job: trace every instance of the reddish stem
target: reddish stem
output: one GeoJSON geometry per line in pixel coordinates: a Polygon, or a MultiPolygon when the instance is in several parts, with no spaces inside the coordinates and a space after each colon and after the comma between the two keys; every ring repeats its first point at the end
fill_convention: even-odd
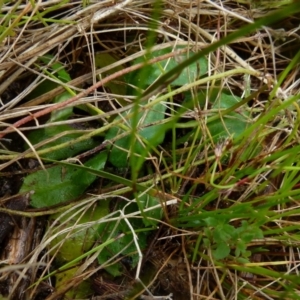
{"type": "Polygon", "coordinates": [[[55,110],[60,109],[80,99],[81,98],[86,96],[92,92],[96,89],[102,86],[110,81],[119,77],[125,74],[129,73],[147,65],[150,65],[155,63],[183,53],[187,51],[185,48],[184,50],[173,52],[154,58],[150,60],[145,63],[140,63],[126,68],[108,76],[105,78],[99,81],[85,90],[81,92],[75,96],[63,102],[58,103],[52,106],[39,111],[21,119],[5,129],[0,134],[0,139],[4,137],[4,136],[12,131],[11,127],[12,128],[17,128],[21,126],[30,121],[50,113],[55,110]]]}

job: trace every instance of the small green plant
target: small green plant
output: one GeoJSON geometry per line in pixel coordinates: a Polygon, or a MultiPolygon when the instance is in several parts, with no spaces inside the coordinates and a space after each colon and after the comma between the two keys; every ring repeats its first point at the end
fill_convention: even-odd
{"type": "Polygon", "coordinates": [[[246,249],[248,244],[255,239],[262,239],[264,236],[262,230],[254,224],[254,225],[249,224],[248,221],[244,220],[241,221],[241,225],[237,228],[229,224],[220,218],[212,218],[203,219],[207,227],[204,229],[205,237],[203,240],[203,245],[208,249],[212,250],[213,257],[217,260],[221,260],[227,258],[230,254],[233,248],[234,250],[234,256],[240,261],[247,262],[252,252],[246,249]]]}
{"type": "MultiPolygon", "coordinates": [[[[72,117],[74,109],[68,108],[52,112],[48,121],[49,127],[31,132],[28,136],[30,142],[36,146],[42,145],[42,150],[52,149],[57,143],[67,145],[69,141],[80,139],[73,147],[66,147],[57,151],[49,151],[44,157],[45,161],[55,160],[57,164],[30,174],[24,180],[21,192],[34,191],[31,201],[31,205],[38,208],[61,204],[80,197],[96,179],[108,162],[120,169],[129,166],[129,161],[141,170],[147,157],[157,152],[157,147],[163,143],[169,126],[173,131],[176,125],[174,117],[179,118],[186,110],[180,112],[171,104],[172,111],[168,126],[165,125],[168,106],[159,98],[154,97],[145,102],[138,102],[111,120],[105,135],[106,150],[95,155],[78,166],[58,161],[73,156],[86,150],[92,150],[95,145],[94,141],[84,139],[84,131],[79,131],[74,134],[71,125],[55,125],[55,122],[66,121],[72,117]]],[[[159,199],[144,191],[140,193],[135,193],[133,199],[121,199],[114,207],[114,211],[110,214],[109,207],[110,200],[105,201],[105,208],[100,204],[92,211],[85,212],[86,216],[78,220],[67,214],[51,216],[51,222],[62,221],[70,228],[75,226],[70,235],[62,235],[52,241],[51,246],[60,245],[57,261],[63,266],[83,255],[98,241],[116,240],[103,247],[98,256],[98,261],[114,278],[123,274],[122,257],[127,257],[130,261],[130,268],[136,268],[141,262],[141,254],[147,243],[147,237],[162,217],[162,209],[159,199]],[[106,221],[92,226],[86,231],[77,231],[76,226],[85,224],[91,213],[100,221],[110,216],[106,221]],[[70,242],[76,251],[70,252],[70,242]],[[100,210],[100,214],[94,213],[100,210]],[[82,247],[83,239],[85,247],[82,247]]],[[[234,252],[235,258],[246,261],[251,254],[246,245],[254,239],[263,237],[262,230],[254,223],[242,220],[240,226],[235,227],[230,224],[231,218],[218,218],[213,215],[203,219],[203,246],[211,249],[213,256],[216,260],[223,260],[234,252]]],[[[233,111],[222,114],[241,102],[241,98],[222,92],[210,100],[215,115],[207,122],[207,128],[215,142],[225,137],[240,137],[248,125],[248,111],[241,105],[238,112],[233,111]]],[[[140,78],[138,72],[124,78],[126,84],[131,87],[128,92],[142,91],[147,88],[169,70],[178,64],[173,57],[169,63],[159,63],[147,67],[145,80],[136,83],[136,88],[132,89],[134,78],[140,78]]],[[[207,73],[207,61],[202,58],[168,84],[169,90],[161,97],[165,97],[202,78],[207,73]]],[[[52,67],[52,77],[64,84],[71,79],[61,64],[55,63],[52,67]]],[[[52,100],[55,103],[68,100],[72,91],[68,91],[52,100]]],[[[200,90],[197,96],[199,106],[203,105],[205,96],[200,90]]],[[[154,51],[150,58],[166,54],[169,49],[162,51],[154,51]]],[[[47,55],[42,62],[48,64],[53,57],[47,55]]],[[[184,226],[184,217],[178,220],[177,226],[184,226]]],[[[69,274],[59,278],[62,285],[64,279],[68,280],[69,274]]],[[[203,134],[193,136],[193,141],[200,139],[203,134]]],[[[183,107],[189,108],[188,99],[183,103],[183,107]]],[[[190,224],[195,223],[190,215],[187,219],[190,224]]],[[[33,93],[40,93],[40,85],[33,93]]],[[[133,66],[141,61],[133,61],[133,66]]],[[[114,90],[115,86],[106,86],[114,90]]],[[[175,154],[175,167],[177,158],[175,154]]]]}
{"type": "MultiPolygon", "coordinates": [[[[136,155],[141,155],[148,147],[153,149],[163,142],[165,134],[165,130],[164,125],[160,124],[164,119],[166,107],[163,104],[159,103],[154,105],[148,110],[138,113],[137,117],[139,121],[138,127],[142,129],[137,130],[136,144],[132,144],[132,138],[130,134],[117,140],[114,144],[110,152],[109,161],[115,166],[122,169],[128,165],[128,157],[136,155]]],[[[132,130],[132,119],[130,119],[124,123],[127,125],[124,129],[113,127],[107,132],[106,137],[108,141],[122,134],[132,130]]],[[[117,120],[127,120],[126,116],[134,114],[132,110],[128,110],[117,117],[117,120]]]]}
{"type": "MultiPolygon", "coordinates": [[[[173,255],[185,262],[188,274],[180,273],[189,278],[189,292],[201,294],[198,290],[213,291],[209,296],[223,299],[239,290],[241,299],[249,299],[250,282],[239,280],[240,272],[256,273],[276,281],[283,278],[289,283],[297,283],[297,276],[289,269],[276,269],[277,264],[286,265],[286,261],[274,263],[263,256],[256,266],[253,260],[253,252],[267,252],[262,244],[269,239],[279,247],[297,247],[297,226],[300,164],[298,158],[299,96],[285,94],[281,100],[279,90],[291,72],[295,72],[299,57],[298,53],[278,78],[265,79],[265,75],[249,66],[252,60],[242,61],[226,46],[260,28],[291,14],[286,8],[237,30],[229,23],[228,32],[218,29],[224,37],[217,40],[207,31],[202,41],[211,41],[200,50],[189,40],[201,34],[202,27],[190,21],[187,26],[183,18],[178,23],[188,27],[189,41],[180,34],[171,43],[167,23],[160,23],[159,18],[149,25],[149,35],[145,42],[139,32],[138,44],[128,29],[124,35],[126,43],[112,55],[108,54],[111,45],[119,45],[120,40],[114,41],[109,47],[99,38],[101,52],[90,51],[81,57],[94,63],[89,79],[73,88],[70,84],[71,77],[65,65],[49,54],[41,56],[35,65],[44,80],[26,97],[30,100],[59,87],[65,91],[51,100],[53,106],[69,101],[86,84],[94,83],[81,94],[88,103],[52,111],[46,120],[39,120],[40,128],[26,133],[25,153],[19,157],[38,157],[43,166],[25,177],[20,192],[34,191],[30,205],[35,208],[49,209],[48,214],[60,211],[49,218],[44,241],[49,254],[55,256],[56,270],[41,278],[56,277],[58,291],[62,293],[75,282],[97,273],[114,278],[136,269],[136,278],[139,278],[144,251],[149,244],[149,234],[160,228],[159,237],[151,247],[165,251],[160,259],[160,266],[156,269],[154,254],[147,262],[158,272],[148,281],[155,280],[171,266],[179,267],[173,255]],[[204,268],[195,265],[205,260],[205,273],[214,268],[214,277],[218,285],[216,290],[215,282],[197,283],[193,271],[201,273],[204,268]],[[113,109],[106,113],[99,108],[105,100],[113,109]],[[156,26],[160,30],[166,28],[165,37],[155,35],[156,26]],[[73,125],[81,118],[88,121],[79,128],[73,125]],[[246,77],[248,81],[234,87],[232,83],[246,77]],[[253,77],[260,82],[259,90],[252,81],[253,77]],[[241,96],[241,87],[246,86],[245,98],[241,96]],[[257,240],[259,247],[253,247],[253,240],[257,240]],[[129,57],[133,52],[135,57],[130,62],[129,57]],[[97,194],[90,199],[87,193],[97,194]],[[160,45],[152,45],[166,38],[160,45]],[[114,78],[109,82],[100,80],[114,78]]],[[[69,45],[58,54],[67,62],[94,45],[83,45],[71,54],[67,54],[69,45]]],[[[91,293],[89,280],[85,280],[83,289],[76,295],[73,290],[66,295],[70,298],[88,298],[91,293]]],[[[275,299],[285,295],[265,286],[255,290],[275,299]]],[[[0,29],[1,36],[13,36],[15,26],[7,27],[7,20],[0,29]]],[[[44,11],[35,16],[34,21],[42,19],[44,26],[51,23],[51,19],[43,19],[44,11]]],[[[279,289],[289,291],[284,284],[278,283],[279,289]]],[[[270,57],[264,59],[269,67],[270,57]]],[[[241,6],[245,1],[235,1],[241,6]]],[[[9,156],[15,158],[15,152],[9,156]]]]}

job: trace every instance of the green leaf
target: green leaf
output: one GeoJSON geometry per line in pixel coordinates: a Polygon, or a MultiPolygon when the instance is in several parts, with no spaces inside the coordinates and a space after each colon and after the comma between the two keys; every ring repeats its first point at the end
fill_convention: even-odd
{"type": "Polygon", "coordinates": [[[261,230],[259,229],[253,228],[253,231],[244,232],[242,236],[242,238],[246,243],[250,243],[253,239],[258,239],[263,238],[263,235],[261,230]]]}
{"type": "MultiPolygon", "coordinates": [[[[108,53],[104,53],[100,52],[95,54],[95,65],[99,70],[99,68],[103,68],[111,65],[117,62],[118,60],[108,53]]],[[[118,77],[118,82],[115,81],[109,81],[111,82],[105,84],[104,86],[109,88],[111,93],[119,95],[125,95],[126,93],[126,87],[122,82],[124,82],[124,80],[123,76],[118,77]],[[121,82],[122,83],[119,83],[120,80],[121,82]]],[[[101,74],[101,77],[104,78],[116,72],[120,71],[125,67],[121,66],[117,66],[101,74]]],[[[126,103],[125,101],[124,104],[126,103]]]]}
{"type": "Polygon", "coordinates": [[[219,225],[220,224],[220,220],[217,218],[211,217],[207,217],[209,218],[205,218],[204,220],[207,226],[211,227],[215,227],[219,225]]]}
{"type": "MultiPolygon", "coordinates": [[[[50,242],[50,248],[54,247],[57,244],[64,241],[62,245],[57,253],[55,248],[52,252],[56,254],[55,259],[60,264],[65,262],[69,262],[75,259],[83,254],[90,249],[95,242],[99,238],[98,229],[98,223],[85,229],[73,229],[69,232],[59,235],[54,239],[50,242]]],[[[54,214],[49,217],[49,225],[58,220],[57,224],[58,228],[51,228],[51,234],[54,235],[58,233],[62,230],[61,223],[68,221],[64,224],[64,228],[72,228],[74,225],[85,224],[89,222],[96,221],[107,215],[109,212],[109,200],[101,200],[96,207],[92,207],[87,210],[83,213],[77,214],[74,215],[74,211],[66,214],[65,212],[61,213],[54,214]]]]}
{"type": "MultiPolygon", "coordinates": [[[[46,79],[37,86],[27,97],[29,99],[33,99],[46,93],[52,90],[58,86],[58,84],[50,80],[46,79]]],[[[62,64],[58,62],[54,62],[49,67],[51,74],[53,74],[56,78],[56,79],[61,81],[64,83],[71,81],[71,78],[67,71],[65,70],[63,65],[62,64]]],[[[53,56],[49,54],[46,54],[46,55],[39,57],[39,61],[45,64],[47,64],[52,60],[53,56]]]]}
{"type": "MultiPolygon", "coordinates": [[[[189,53],[185,53],[157,63],[145,66],[143,70],[139,70],[131,73],[127,78],[127,82],[130,84],[134,84],[138,87],[146,87],[151,85],[161,76],[175,67],[181,62],[191,56],[195,55],[191,50],[189,53]],[[140,74],[148,74],[144,77],[140,76],[140,74]]],[[[197,61],[193,63],[183,70],[182,70],[177,78],[170,83],[170,85],[175,86],[182,86],[189,83],[194,81],[200,77],[207,73],[208,68],[208,64],[206,58],[202,58],[197,61]]],[[[154,58],[182,49],[184,47],[180,46],[175,49],[171,47],[159,50],[153,51],[146,57],[140,57],[135,60],[134,64],[142,63],[154,58]]]]}
{"type": "Polygon", "coordinates": [[[242,240],[239,240],[238,242],[237,240],[235,252],[236,257],[238,257],[246,251],[247,247],[246,243],[242,240]]]}
{"type": "MultiPolygon", "coordinates": [[[[161,121],[164,119],[166,107],[163,104],[159,103],[152,106],[151,109],[143,111],[138,114],[139,125],[138,126],[138,133],[140,137],[149,142],[153,148],[160,144],[164,140],[165,134],[165,127],[163,124],[151,125],[152,123],[161,121]]],[[[131,152],[133,146],[131,144],[131,137],[132,136],[128,135],[116,141],[112,148],[110,154],[109,159],[112,164],[117,167],[122,168],[127,166],[127,158],[131,152]]],[[[106,140],[112,139],[125,132],[125,130],[117,127],[113,127],[106,133],[106,140]]],[[[142,145],[140,141],[136,141],[134,148],[135,153],[142,154],[146,146],[142,145]]],[[[118,116],[116,120],[127,117],[125,116],[133,112],[130,110],[121,114],[123,116],[118,116]]],[[[132,121],[130,118],[126,124],[129,128],[128,127],[129,132],[131,129],[132,121]]]]}
{"type": "MultiPolygon", "coordinates": [[[[53,138],[57,135],[64,134],[63,136],[45,145],[41,149],[49,149],[54,146],[71,141],[81,136],[84,133],[74,133],[74,128],[69,125],[59,125],[57,126],[47,127],[42,129],[34,130],[28,134],[28,138],[32,145],[35,145],[47,139],[53,138]]],[[[42,156],[42,157],[55,160],[65,159],[73,156],[96,145],[96,144],[92,139],[80,142],[70,147],[66,147],[62,149],[50,151],[42,156]]],[[[65,70],[62,64],[55,62],[49,67],[53,76],[58,80],[64,83],[70,81],[71,79],[70,75],[65,70]]],[[[73,114],[73,107],[68,107],[63,109],[51,112],[50,118],[46,123],[51,123],[66,120],[73,114]]],[[[29,95],[29,99],[39,96],[55,88],[58,84],[46,79],[29,95]]],[[[65,92],[55,97],[51,102],[57,103],[66,101],[73,96],[70,92],[66,91],[65,92]]],[[[42,56],[38,59],[47,65],[54,56],[49,55],[42,56]]],[[[29,148],[27,144],[25,148],[29,148]]]]}
{"type": "MultiPolygon", "coordinates": [[[[73,107],[66,107],[68,108],[61,109],[56,111],[56,110],[51,113],[51,116],[48,122],[46,123],[61,121],[66,120],[72,115],[73,111],[73,107]]],[[[65,91],[65,92],[55,97],[53,101],[55,103],[63,102],[71,98],[72,96],[69,92],[65,91]]]]}
{"type": "Polygon", "coordinates": [[[223,226],[218,226],[218,227],[214,229],[213,234],[214,241],[217,243],[222,242],[229,241],[232,235],[232,231],[234,231],[234,227],[229,225],[221,225],[223,226]]]}
{"type": "MultiPolygon", "coordinates": [[[[152,220],[147,218],[149,217],[153,219],[161,220],[162,216],[162,212],[163,212],[161,207],[155,209],[145,212],[144,212],[143,216],[147,217],[142,219],[145,226],[153,226],[157,225],[158,221],[152,220]]],[[[142,196],[139,196],[139,205],[141,205],[143,210],[150,208],[157,205],[158,204],[160,204],[160,202],[158,198],[151,196],[147,194],[143,194],[142,196]]]]}
{"type": "MultiPolygon", "coordinates": [[[[34,193],[31,197],[31,205],[37,208],[46,207],[54,205],[75,199],[83,193],[92,182],[96,179],[96,175],[94,175],[85,170],[75,167],[58,165],[49,168],[45,171],[41,170],[31,174],[26,177],[20,190],[21,194],[23,192],[34,191],[34,193]]],[[[107,158],[107,153],[103,151],[85,163],[85,166],[96,170],[100,170],[104,168],[107,158]]]]}
{"type": "Polygon", "coordinates": [[[248,250],[247,250],[243,253],[243,257],[246,258],[250,257],[252,254],[252,252],[248,250]]]}
{"type": "Polygon", "coordinates": [[[243,257],[238,257],[237,256],[236,261],[241,264],[245,264],[251,262],[249,260],[243,257]]]}
{"type": "MultiPolygon", "coordinates": [[[[28,138],[33,146],[40,142],[44,140],[52,138],[59,134],[64,133],[64,135],[54,140],[39,148],[39,150],[46,149],[52,149],[50,148],[61,144],[73,141],[78,138],[84,133],[80,132],[74,132],[74,129],[69,125],[56,125],[58,126],[36,130],[28,134],[28,138]]],[[[73,156],[81,152],[92,148],[96,146],[97,142],[92,139],[86,139],[88,140],[81,141],[70,146],[67,145],[65,148],[61,148],[56,150],[52,150],[45,154],[41,155],[41,157],[49,159],[58,160],[65,159],[73,156]]]]}
{"type": "MultiPolygon", "coordinates": [[[[248,115],[246,111],[240,112],[242,113],[232,112],[224,116],[220,116],[220,118],[209,123],[207,125],[214,140],[217,140],[221,138],[225,138],[233,135],[236,137],[240,135],[244,132],[247,127],[247,120],[246,116],[248,115]]],[[[215,109],[228,109],[237,103],[242,100],[238,96],[229,95],[225,93],[221,93],[219,99],[215,101],[212,108],[215,109]]]]}
{"type": "MultiPolygon", "coordinates": [[[[111,258],[116,255],[129,256],[131,263],[131,268],[136,267],[139,259],[135,243],[134,244],[132,233],[128,225],[122,218],[121,220],[107,223],[103,223],[99,225],[98,230],[100,236],[102,240],[105,240],[119,236],[120,233],[124,233],[125,235],[114,242],[105,247],[98,256],[98,260],[99,264],[105,264],[111,258]]],[[[114,277],[122,275],[122,263],[118,262],[117,263],[113,263],[109,266],[104,269],[114,277]]],[[[139,233],[136,233],[138,237],[137,241],[141,249],[145,248],[147,235],[144,231],[139,233]]],[[[128,219],[133,229],[139,229],[144,227],[140,219],[128,219]]],[[[135,212],[139,209],[135,202],[130,205],[126,207],[125,213],[135,212]]],[[[118,206],[119,210],[123,210],[124,203],[118,206]]]]}
{"type": "MultiPolygon", "coordinates": [[[[65,83],[71,81],[71,78],[69,74],[65,71],[64,67],[61,63],[55,62],[53,63],[52,63],[50,67],[52,71],[56,74],[58,79],[65,83]]],[[[53,55],[48,54],[44,54],[46,55],[39,57],[39,60],[43,62],[45,64],[49,64],[52,59],[53,59],[53,55]]]]}
{"type": "Polygon", "coordinates": [[[205,248],[207,248],[211,247],[211,244],[209,239],[207,238],[203,238],[203,244],[205,248]]]}
{"type": "Polygon", "coordinates": [[[213,256],[216,260],[220,260],[226,258],[230,253],[230,248],[228,244],[224,242],[216,244],[218,245],[216,249],[212,251],[213,256]]]}
{"type": "MultiPolygon", "coordinates": [[[[68,291],[66,293],[64,292],[64,297],[67,299],[85,299],[90,297],[93,293],[92,284],[90,279],[86,279],[88,280],[82,280],[78,285],[74,286],[68,291]]],[[[79,266],[77,266],[70,269],[64,271],[58,272],[55,276],[55,280],[56,284],[55,289],[57,293],[64,290],[66,285],[70,283],[70,281],[75,279],[74,278],[79,268],[79,266]]]]}
{"type": "MultiPolygon", "coordinates": [[[[118,233],[123,232],[127,232],[124,236],[118,239],[114,242],[101,251],[100,255],[98,256],[98,260],[99,264],[105,264],[109,259],[118,254],[124,256],[129,256],[130,265],[132,269],[137,265],[139,258],[137,252],[136,246],[133,240],[132,234],[128,232],[129,230],[128,226],[123,219],[118,225],[115,231],[115,223],[110,223],[109,227],[105,230],[105,234],[102,239],[106,237],[113,232],[112,237],[117,237],[118,233]]],[[[104,268],[109,273],[114,277],[122,275],[122,262],[118,262],[104,268]]],[[[145,248],[146,244],[146,234],[138,234],[138,239],[139,247],[145,248]]]]}

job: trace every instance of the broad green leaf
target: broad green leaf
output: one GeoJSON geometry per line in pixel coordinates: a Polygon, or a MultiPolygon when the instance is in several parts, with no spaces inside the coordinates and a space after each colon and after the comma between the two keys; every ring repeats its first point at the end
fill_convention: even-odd
{"type": "Polygon", "coordinates": [[[213,256],[216,260],[220,260],[226,258],[230,253],[230,248],[228,244],[224,242],[222,242],[217,244],[217,248],[216,249],[212,251],[213,256]]]}
{"type": "MultiPolygon", "coordinates": [[[[163,104],[159,103],[151,107],[151,109],[143,111],[138,114],[139,125],[138,126],[138,133],[141,138],[148,141],[153,148],[160,144],[164,140],[165,134],[165,126],[161,124],[153,125],[150,124],[161,121],[164,119],[166,107],[163,104]]],[[[127,158],[132,148],[131,142],[131,138],[130,134],[116,141],[111,150],[109,157],[110,162],[115,166],[121,168],[127,166],[127,158]]],[[[106,136],[106,140],[112,139],[125,132],[125,130],[117,127],[113,127],[107,132],[106,136]]],[[[142,142],[136,141],[134,148],[135,153],[140,154],[143,152],[145,146],[140,143],[142,142]]],[[[129,121],[125,124],[129,127],[128,130],[131,130],[132,120],[127,120],[129,121]]],[[[131,110],[126,112],[122,113],[123,118],[127,118],[125,116],[133,112],[131,110]]],[[[121,119],[121,116],[118,116],[117,119],[121,119]]]]}
{"type": "MultiPolygon", "coordinates": [[[[93,294],[93,290],[91,284],[90,279],[86,279],[88,280],[83,280],[75,287],[74,287],[65,293],[64,294],[66,299],[85,299],[89,297],[89,296],[93,294]]],[[[71,280],[74,280],[75,275],[79,267],[76,266],[68,270],[62,271],[55,274],[55,279],[56,284],[55,286],[56,292],[59,292],[60,290],[64,291],[65,286],[70,283],[71,280]]]]}
{"type": "MultiPolygon", "coordinates": [[[[98,69],[106,67],[112,65],[112,64],[117,62],[117,60],[113,56],[108,53],[102,53],[100,52],[95,54],[95,65],[98,69]]],[[[111,81],[105,84],[104,86],[109,88],[110,92],[117,95],[125,95],[126,93],[126,87],[124,83],[124,79],[121,75],[117,80],[118,81],[111,81]]],[[[104,78],[114,73],[122,70],[124,66],[118,66],[101,74],[101,77],[104,78]]],[[[122,99],[118,99],[119,101],[122,99]]],[[[122,103],[125,104],[126,102],[122,103]]]]}
{"type": "Polygon", "coordinates": [[[243,253],[243,257],[247,258],[251,256],[252,254],[252,252],[248,250],[247,250],[243,253]]]}
{"type": "Polygon", "coordinates": [[[47,79],[42,82],[31,92],[30,93],[26,98],[29,100],[34,99],[56,88],[57,87],[57,83],[53,82],[54,81],[48,80],[47,79]]]}
{"type": "MultiPolygon", "coordinates": [[[[220,219],[212,217],[207,217],[209,218],[205,218],[204,220],[207,226],[211,227],[215,227],[219,225],[220,223],[220,219]]],[[[221,221],[222,223],[222,220],[221,221]]]]}
{"type": "MultiPolygon", "coordinates": [[[[151,65],[145,66],[142,71],[132,72],[127,78],[127,82],[138,87],[146,87],[152,85],[160,76],[169,71],[175,67],[184,60],[194,55],[194,54],[191,50],[189,53],[185,53],[177,56],[151,65]],[[140,76],[141,72],[142,72],[147,75],[143,78],[140,76]]],[[[175,86],[182,86],[189,83],[194,81],[200,77],[207,73],[208,68],[208,64],[206,58],[200,58],[197,62],[192,64],[187,68],[181,71],[178,77],[169,84],[175,86]]],[[[184,47],[180,46],[175,49],[171,47],[159,50],[153,51],[149,54],[146,58],[142,57],[137,58],[134,62],[134,64],[142,63],[146,61],[174,51],[182,49],[184,47]]]]}
{"type": "MultiPolygon", "coordinates": [[[[221,226],[218,226],[218,227],[214,229],[213,234],[213,238],[216,243],[222,242],[229,241],[231,237],[231,232],[228,232],[225,227],[226,225],[221,226]]],[[[234,229],[234,227],[231,226],[232,228],[233,231],[234,229]]],[[[227,225],[228,226],[229,226],[231,225],[227,225]]]]}
{"type": "MultiPolygon", "coordinates": [[[[58,237],[51,241],[50,248],[54,247],[57,244],[64,241],[57,254],[55,248],[52,254],[56,253],[55,259],[60,264],[65,262],[69,262],[75,259],[83,254],[90,249],[99,237],[98,230],[98,224],[91,226],[84,230],[75,228],[69,232],[64,234],[58,235],[58,237]]],[[[88,222],[96,221],[107,215],[109,212],[109,201],[105,200],[101,200],[96,207],[92,207],[90,208],[82,214],[78,214],[74,215],[74,211],[67,214],[61,213],[54,214],[49,217],[49,226],[55,221],[59,219],[57,230],[54,228],[51,229],[51,233],[55,234],[62,230],[60,224],[68,220],[68,222],[64,224],[64,228],[71,228],[75,225],[84,224],[88,222]]]]}
{"type": "MultiPolygon", "coordinates": [[[[118,237],[119,233],[125,233],[125,236],[119,238],[114,242],[110,244],[105,248],[101,252],[98,257],[99,264],[104,264],[111,258],[116,255],[128,256],[129,258],[131,268],[136,267],[139,259],[135,243],[134,244],[132,233],[128,225],[123,219],[118,222],[117,221],[105,223],[100,224],[98,230],[101,240],[106,240],[110,238],[118,237]]],[[[122,275],[122,262],[117,262],[104,269],[114,277],[122,275]]],[[[139,246],[141,249],[145,248],[147,235],[145,232],[137,233],[139,246]]],[[[139,229],[144,227],[142,221],[138,219],[128,219],[134,229],[139,229]]],[[[128,213],[133,212],[138,210],[137,204],[133,203],[129,206],[127,206],[125,212],[128,213]]],[[[120,204],[118,209],[123,209],[124,204],[120,204]]]]}
{"type": "Polygon", "coordinates": [[[250,243],[253,239],[262,238],[260,232],[256,230],[258,229],[253,228],[253,230],[251,233],[250,230],[248,232],[244,232],[241,238],[242,238],[245,243],[250,243]]]}
{"type": "MultiPolygon", "coordinates": [[[[157,225],[157,222],[159,221],[152,220],[152,219],[155,219],[160,220],[162,217],[162,212],[163,212],[161,207],[148,211],[144,212],[143,216],[146,218],[143,218],[143,222],[145,226],[150,226],[157,225]],[[148,219],[148,217],[151,218],[151,220],[150,219],[148,219]]],[[[150,208],[157,205],[158,204],[160,204],[160,200],[155,197],[151,196],[147,194],[143,194],[142,196],[139,196],[139,204],[141,205],[143,210],[150,208]]]]}
{"type": "MultiPolygon", "coordinates": [[[[52,90],[58,86],[58,84],[50,80],[46,79],[37,86],[27,97],[29,99],[33,99],[46,93],[52,90]]],[[[49,72],[55,76],[57,80],[58,80],[64,83],[71,81],[71,78],[67,71],[65,70],[63,65],[61,63],[55,62],[49,66],[49,72]]],[[[45,64],[47,64],[52,60],[53,56],[49,54],[46,54],[46,55],[39,57],[39,61],[45,64]]]]}
{"type": "MultiPolygon", "coordinates": [[[[20,191],[21,192],[35,191],[31,198],[31,205],[37,208],[50,206],[72,200],[76,198],[82,194],[92,182],[96,179],[96,175],[94,175],[85,170],[74,167],[60,165],[56,165],[47,169],[46,171],[40,170],[27,176],[24,181],[20,191]]],[[[103,151],[85,163],[85,166],[97,170],[103,169],[107,159],[107,153],[103,151]]]]}
{"type": "MultiPolygon", "coordinates": [[[[242,113],[232,112],[229,114],[224,116],[220,116],[220,118],[207,124],[207,125],[213,138],[216,140],[230,136],[236,137],[240,135],[244,132],[247,127],[247,112],[243,111],[242,113]]],[[[215,101],[212,107],[214,109],[227,109],[231,107],[241,100],[239,97],[234,96],[225,94],[226,93],[221,93],[219,100],[215,101]]],[[[218,112],[215,113],[218,114],[218,112]]]]}
{"type": "MultiPolygon", "coordinates": [[[[123,219],[118,225],[114,235],[111,237],[117,237],[119,232],[128,232],[124,236],[118,239],[114,242],[101,251],[100,255],[98,256],[98,260],[99,264],[104,264],[112,257],[117,254],[121,255],[125,257],[128,256],[127,261],[131,262],[130,263],[130,267],[132,268],[136,267],[139,259],[136,246],[134,242],[133,237],[131,233],[129,233],[129,228],[123,219]]],[[[104,268],[109,273],[114,277],[122,275],[122,262],[118,262],[104,268]]],[[[138,242],[140,248],[144,249],[146,245],[146,236],[143,232],[138,235],[138,242]]],[[[105,234],[102,239],[108,236],[115,228],[115,223],[110,223],[109,227],[105,230],[105,234]]]]}
{"type": "MultiPolygon", "coordinates": [[[[71,78],[69,74],[65,71],[64,67],[61,63],[55,62],[51,64],[51,68],[57,76],[60,81],[67,83],[65,82],[71,81],[71,78]]],[[[46,55],[39,57],[39,60],[46,64],[50,63],[50,62],[53,58],[53,56],[49,54],[46,54],[46,55]]]]}
{"type": "Polygon", "coordinates": [[[242,240],[238,240],[236,244],[235,255],[236,257],[240,257],[239,256],[244,254],[242,253],[246,253],[245,252],[247,248],[247,247],[246,243],[242,240]]]}
{"type": "MultiPolygon", "coordinates": [[[[59,121],[66,120],[71,116],[73,112],[73,108],[72,107],[68,107],[63,109],[53,111],[51,114],[50,120],[47,122],[54,122],[59,121]]],[[[68,92],[66,91],[60,95],[56,96],[53,101],[55,103],[63,102],[71,98],[73,96],[68,92]]]]}
{"type": "MultiPolygon", "coordinates": [[[[66,133],[64,135],[45,145],[39,148],[38,150],[45,149],[50,149],[51,147],[59,145],[64,143],[73,141],[84,134],[81,132],[74,132],[74,128],[69,125],[58,125],[54,127],[45,128],[33,131],[28,134],[28,138],[33,146],[40,142],[49,138],[52,138],[62,133],[66,133]]],[[[43,158],[58,160],[65,159],[73,156],[81,152],[92,148],[98,144],[92,139],[87,140],[81,141],[70,146],[56,150],[52,151],[42,155],[43,158]]]]}

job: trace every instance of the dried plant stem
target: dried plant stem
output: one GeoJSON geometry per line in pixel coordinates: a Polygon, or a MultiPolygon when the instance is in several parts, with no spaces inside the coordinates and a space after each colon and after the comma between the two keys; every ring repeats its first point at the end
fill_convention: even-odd
{"type": "Polygon", "coordinates": [[[169,58],[178,55],[185,53],[188,49],[184,49],[179,51],[166,54],[155,58],[148,61],[144,63],[140,63],[126,68],[122,70],[110,75],[91,86],[77,95],[63,102],[58,103],[52,106],[25,117],[8,127],[0,133],[0,138],[3,138],[7,134],[11,132],[15,129],[25,124],[30,121],[38,118],[45,115],[62,108],[78,100],[83,97],[85,97],[96,89],[102,86],[110,81],[148,65],[150,65],[169,58]]]}

